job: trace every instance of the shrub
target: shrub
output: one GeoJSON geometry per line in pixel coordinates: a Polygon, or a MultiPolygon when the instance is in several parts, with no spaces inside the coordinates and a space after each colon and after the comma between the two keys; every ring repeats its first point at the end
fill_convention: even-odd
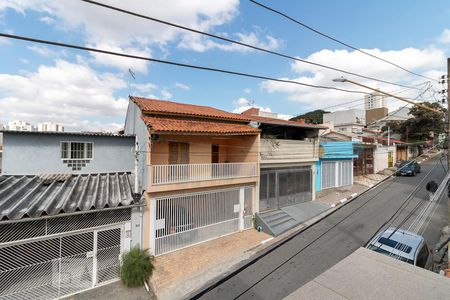
{"type": "Polygon", "coordinates": [[[154,257],[148,253],[148,251],[136,247],[122,255],[122,261],[120,269],[120,277],[124,285],[128,287],[133,287],[143,285],[145,280],[151,276],[154,269],[153,261],[154,257]]]}

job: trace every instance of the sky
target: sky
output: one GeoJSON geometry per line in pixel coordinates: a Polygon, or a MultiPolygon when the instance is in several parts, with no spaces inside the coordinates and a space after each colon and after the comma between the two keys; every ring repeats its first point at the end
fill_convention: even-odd
{"type": "MultiPolygon", "coordinates": [[[[131,11],[205,31],[292,56],[356,73],[410,86],[417,89],[408,89],[348,75],[209,38],[99,7],[77,0],[0,0],[0,32],[80,45],[190,64],[256,74],[276,78],[361,91],[365,89],[346,83],[333,82],[332,79],[342,76],[375,88],[395,92],[401,96],[435,101],[442,98],[436,93],[444,87],[436,82],[426,83],[427,79],[412,75],[400,69],[327,39],[246,0],[171,0],[99,1],[131,11]]],[[[140,96],[215,107],[239,113],[252,106],[276,113],[285,118],[317,109],[363,108],[363,101],[345,103],[363,98],[362,94],[312,88],[291,84],[220,74],[81,51],[0,38],[0,124],[17,119],[35,124],[46,121],[63,123],[67,131],[88,130],[117,130],[123,127],[128,103],[128,95],[140,96]]],[[[307,0],[297,1],[280,0],[276,1],[259,0],[264,4],[286,13],[310,26],[360,49],[393,62],[411,71],[436,79],[446,73],[446,59],[450,53],[450,5],[447,0],[413,1],[408,0],[346,1],[307,0]]],[[[389,98],[388,103],[391,110],[405,105],[397,100],[389,98]]]]}

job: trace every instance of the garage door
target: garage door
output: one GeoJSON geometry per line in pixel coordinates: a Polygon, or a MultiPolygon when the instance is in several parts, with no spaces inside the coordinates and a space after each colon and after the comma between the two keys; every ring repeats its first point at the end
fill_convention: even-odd
{"type": "Polygon", "coordinates": [[[152,231],[150,239],[151,243],[150,248],[156,256],[173,251],[224,235],[239,231],[239,229],[252,228],[253,198],[253,187],[237,188],[227,189],[162,197],[153,199],[151,203],[151,224],[152,231]]]}
{"type": "Polygon", "coordinates": [[[122,243],[124,224],[116,227],[89,231],[76,234],[66,234],[49,238],[44,238],[28,242],[15,243],[0,248],[0,299],[55,299],[91,288],[117,279],[121,253],[123,248],[122,243]]]}
{"type": "Polygon", "coordinates": [[[353,183],[353,164],[352,160],[342,160],[338,161],[322,161],[322,189],[324,189],[352,185],[353,183]]]}

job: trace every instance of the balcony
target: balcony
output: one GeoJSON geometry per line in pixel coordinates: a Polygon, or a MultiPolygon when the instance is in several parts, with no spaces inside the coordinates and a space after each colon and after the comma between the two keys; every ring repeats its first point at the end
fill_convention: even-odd
{"type": "Polygon", "coordinates": [[[318,144],[319,144],[315,139],[303,140],[295,140],[273,139],[261,139],[260,151],[261,155],[261,163],[287,163],[304,162],[317,161],[319,157],[318,144]]]}
{"type": "Polygon", "coordinates": [[[153,185],[161,185],[168,184],[192,182],[209,180],[228,179],[248,177],[253,177],[258,175],[257,163],[206,163],[202,164],[182,164],[160,165],[151,165],[152,173],[152,177],[151,181],[153,185]]]}

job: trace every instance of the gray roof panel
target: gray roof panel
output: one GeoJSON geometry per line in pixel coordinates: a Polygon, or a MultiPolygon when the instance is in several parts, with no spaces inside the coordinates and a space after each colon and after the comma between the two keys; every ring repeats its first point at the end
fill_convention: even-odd
{"type": "Polygon", "coordinates": [[[52,216],[61,214],[126,206],[136,205],[140,204],[140,196],[135,196],[133,192],[133,184],[134,178],[132,174],[128,172],[120,173],[82,174],[79,175],[63,174],[28,175],[30,176],[6,175],[0,176],[0,221],[9,220],[18,220],[26,218],[38,218],[44,216],[52,216]]]}

